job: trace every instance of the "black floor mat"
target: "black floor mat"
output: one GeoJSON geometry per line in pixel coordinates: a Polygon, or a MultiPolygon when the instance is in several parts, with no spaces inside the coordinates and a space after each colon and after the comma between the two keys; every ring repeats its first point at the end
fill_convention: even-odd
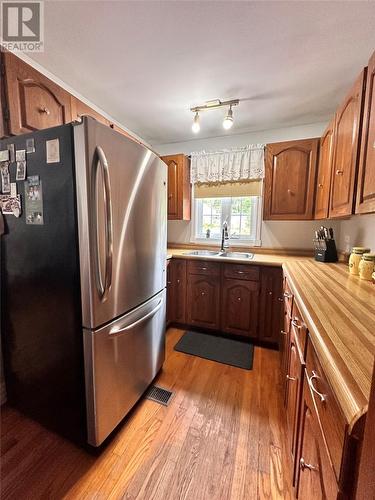
{"type": "Polygon", "coordinates": [[[243,341],[221,337],[214,335],[203,333],[187,331],[173,348],[177,351],[222,363],[249,370],[252,370],[254,347],[253,345],[243,341]]]}

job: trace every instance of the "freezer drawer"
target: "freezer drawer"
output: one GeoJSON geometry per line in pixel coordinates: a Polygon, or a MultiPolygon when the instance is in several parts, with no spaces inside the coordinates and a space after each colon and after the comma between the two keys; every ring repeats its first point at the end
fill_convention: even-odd
{"type": "Polygon", "coordinates": [[[98,330],[92,331],[84,329],[84,348],[88,443],[94,446],[99,446],[130,410],[141,396],[154,378],[163,364],[165,353],[165,327],[166,293],[164,289],[163,291],[132,311],[98,330]]]}

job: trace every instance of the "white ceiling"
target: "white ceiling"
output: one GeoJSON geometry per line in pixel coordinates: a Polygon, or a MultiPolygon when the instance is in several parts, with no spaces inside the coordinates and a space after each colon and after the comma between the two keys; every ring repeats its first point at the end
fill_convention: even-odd
{"type": "Polygon", "coordinates": [[[242,2],[220,1],[150,1],[46,1],[45,6],[45,53],[29,55],[38,63],[153,145],[185,141],[197,138],[191,131],[192,114],[188,108],[207,100],[239,98],[243,100],[234,110],[235,123],[230,132],[225,132],[221,124],[224,110],[209,111],[202,115],[200,138],[249,132],[324,121],[328,119],[375,48],[375,2],[256,1],[242,2]]]}

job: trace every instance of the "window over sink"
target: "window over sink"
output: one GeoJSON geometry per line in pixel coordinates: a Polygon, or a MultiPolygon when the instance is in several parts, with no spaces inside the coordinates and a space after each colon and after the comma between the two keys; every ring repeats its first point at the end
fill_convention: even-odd
{"type": "Polygon", "coordinates": [[[229,241],[232,245],[242,245],[260,246],[261,210],[261,182],[252,182],[250,183],[226,183],[219,185],[195,185],[193,193],[194,199],[192,233],[192,240],[201,243],[217,242],[221,241],[222,228],[225,221],[228,225],[229,241]]]}

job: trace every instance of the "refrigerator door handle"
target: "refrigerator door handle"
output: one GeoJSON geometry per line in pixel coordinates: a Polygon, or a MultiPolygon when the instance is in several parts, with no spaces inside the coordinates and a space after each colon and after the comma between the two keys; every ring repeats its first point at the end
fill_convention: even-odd
{"type": "Polygon", "coordinates": [[[94,165],[93,186],[93,190],[96,210],[95,217],[94,232],[96,236],[95,255],[96,253],[96,284],[99,296],[101,301],[105,301],[112,283],[113,248],[113,223],[112,214],[111,191],[108,163],[104,151],[100,146],[96,146],[95,155],[95,159],[97,160],[94,165]],[[103,178],[104,198],[106,221],[106,247],[105,270],[104,286],[103,283],[100,265],[99,250],[99,240],[97,218],[97,180],[98,166],[101,166],[103,178]]]}
{"type": "Polygon", "coordinates": [[[111,330],[110,330],[109,334],[110,336],[114,336],[125,333],[130,330],[142,323],[152,316],[154,316],[158,310],[162,307],[163,301],[162,297],[157,306],[144,316],[140,318],[132,323],[121,328],[116,327],[111,330]]]}

